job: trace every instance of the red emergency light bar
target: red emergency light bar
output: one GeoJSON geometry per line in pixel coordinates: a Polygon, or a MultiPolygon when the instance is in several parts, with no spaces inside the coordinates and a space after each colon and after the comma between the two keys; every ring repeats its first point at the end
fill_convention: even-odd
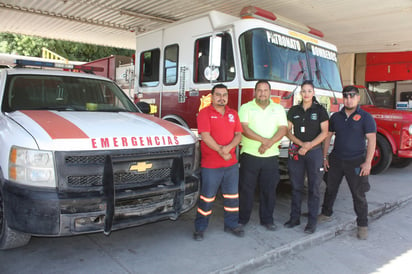
{"type": "Polygon", "coordinates": [[[59,68],[65,70],[77,70],[87,72],[100,72],[104,71],[104,68],[100,67],[86,66],[82,65],[78,65],[59,63],[40,61],[25,60],[21,59],[15,59],[15,64],[20,67],[28,66],[32,67],[59,68]]]}
{"type": "Polygon", "coordinates": [[[240,13],[240,17],[244,19],[250,18],[254,18],[272,22],[277,22],[275,23],[286,27],[290,27],[294,29],[312,34],[322,38],[325,35],[321,31],[311,27],[294,21],[290,19],[284,17],[278,16],[271,12],[254,6],[248,6],[243,8],[240,13]]]}

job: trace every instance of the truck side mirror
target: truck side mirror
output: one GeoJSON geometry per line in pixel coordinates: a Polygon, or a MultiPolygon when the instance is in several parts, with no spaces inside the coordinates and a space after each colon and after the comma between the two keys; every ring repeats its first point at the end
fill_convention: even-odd
{"type": "Polygon", "coordinates": [[[220,67],[221,65],[221,51],[222,41],[222,37],[218,36],[213,36],[211,37],[210,38],[210,50],[211,54],[209,56],[209,66],[216,67],[220,67]]]}
{"type": "Polygon", "coordinates": [[[211,36],[209,42],[209,52],[210,52],[208,60],[208,66],[206,66],[202,72],[205,78],[209,81],[213,81],[219,78],[219,68],[221,65],[221,55],[222,37],[218,36],[211,36]]]}

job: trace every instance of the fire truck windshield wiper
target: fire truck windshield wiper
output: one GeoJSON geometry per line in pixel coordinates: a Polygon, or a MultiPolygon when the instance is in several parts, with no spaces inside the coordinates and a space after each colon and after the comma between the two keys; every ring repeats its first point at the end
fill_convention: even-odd
{"type": "Polygon", "coordinates": [[[322,78],[324,79],[329,89],[332,93],[334,98],[334,103],[332,104],[336,104],[338,103],[337,100],[335,93],[332,88],[328,80],[323,73],[323,72],[320,68],[320,67],[319,63],[317,59],[315,59],[315,63],[316,69],[315,74],[318,81],[321,86],[322,82],[322,78]]]}
{"type": "MultiPolygon", "coordinates": [[[[305,71],[306,71],[304,66],[303,63],[302,59],[299,59],[299,63],[300,69],[293,80],[294,83],[296,83],[299,79],[305,75],[305,71]]],[[[296,86],[291,93],[286,96],[285,96],[281,98],[286,100],[288,99],[294,95],[296,90],[300,87],[300,84],[298,83],[297,82],[296,86]]]]}
{"type": "Polygon", "coordinates": [[[116,107],[108,107],[104,108],[100,108],[96,110],[92,110],[94,111],[101,112],[131,112],[133,111],[124,108],[116,107]]]}
{"type": "Polygon", "coordinates": [[[298,61],[299,62],[300,70],[300,72],[299,70],[293,81],[295,83],[303,76],[305,72],[305,68],[303,64],[303,62],[300,58],[298,61]]]}
{"type": "Polygon", "coordinates": [[[71,105],[63,105],[59,106],[47,106],[29,107],[20,107],[16,109],[11,110],[13,111],[28,110],[46,110],[65,111],[82,111],[86,110],[82,107],[71,105]]]}
{"type": "Polygon", "coordinates": [[[292,92],[286,96],[282,97],[282,99],[289,99],[294,95],[295,91],[299,88],[300,84],[296,82],[300,79],[300,78],[304,76],[305,72],[305,70],[303,62],[300,58],[299,61],[299,65],[301,69],[300,72],[299,70],[293,81],[295,83],[297,83],[296,86],[292,92]]]}

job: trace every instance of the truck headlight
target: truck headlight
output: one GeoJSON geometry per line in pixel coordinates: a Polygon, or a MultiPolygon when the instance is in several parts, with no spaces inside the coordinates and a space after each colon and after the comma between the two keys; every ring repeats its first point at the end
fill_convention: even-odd
{"type": "Polygon", "coordinates": [[[12,147],[10,152],[9,167],[9,179],[18,183],[32,186],[51,187],[56,187],[56,181],[55,176],[53,155],[51,151],[46,151],[34,150],[18,147],[12,147]]]}

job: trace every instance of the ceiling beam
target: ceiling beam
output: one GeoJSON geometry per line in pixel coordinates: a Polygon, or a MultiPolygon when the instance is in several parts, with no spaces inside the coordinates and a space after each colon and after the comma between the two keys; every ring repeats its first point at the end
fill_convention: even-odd
{"type": "Polygon", "coordinates": [[[139,31],[140,27],[133,27],[125,25],[109,23],[104,21],[77,17],[69,15],[61,14],[54,13],[42,10],[36,9],[31,9],[14,5],[6,4],[0,2],[0,9],[3,9],[25,13],[53,18],[55,19],[66,20],[74,22],[90,24],[92,25],[120,30],[129,31],[139,31]]]}
{"type": "Polygon", "coordinates": [[[176,20],[165,18],[163,17],[150,15],[137,12],[123,9],[120,10],[120,15],[126,15],[139,18],[147,19],[164,23],[172,23],[176,21],[176,20]]]}

